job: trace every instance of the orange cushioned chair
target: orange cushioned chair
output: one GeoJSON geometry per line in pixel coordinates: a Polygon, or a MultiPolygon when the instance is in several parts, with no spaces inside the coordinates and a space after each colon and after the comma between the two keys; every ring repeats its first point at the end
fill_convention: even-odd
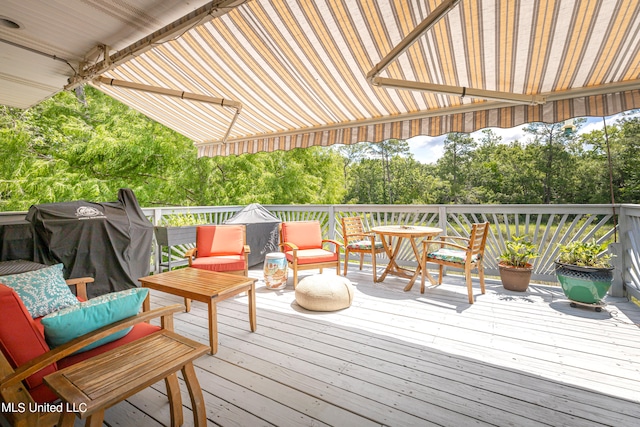
{"type": "Polygon", "coordinates": [[[297,276],[298,270],[314,269],[319,268],[321,273],[324,267],[335,267],[338,275],[340,274],[340,262],[339,255],[342,244],[334,240],[322,239],[321,227],[319,221],[297,221],[293,222],[283,222],[279,225],[280,237],[280,245],[281,249],[286,255],[289,267],[293,269],[293,278],[294,290],[297,284],[297,276]],[[324,243],[329,243],[333,245],[333,251],[327,250],[323,247],[324,243]]]}
{"type": "MultiPolygon", "coordinates": [[[[250,249],[246,242],[246,225],[207,225],[196,227],[196,246],[185,253],[190,267],[219,272],[248,276],[248,256],[250,249]]],[[[190,300],[185,299],[185,305],[190,311],[190,300]]]]}
{"type": "Polygon", "coordinates": [[[246,255],[251,251],[246,244],[246,227],[243,225],[208,225],[196,227],[196,246],[185,253],[191,267],[220,272],[245,275],[245,277],[248,273],[248,260],[246,255]]]}

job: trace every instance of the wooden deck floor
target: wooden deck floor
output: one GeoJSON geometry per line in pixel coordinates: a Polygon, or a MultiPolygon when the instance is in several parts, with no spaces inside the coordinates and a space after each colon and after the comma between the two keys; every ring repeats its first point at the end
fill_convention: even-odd
{"type": "MultiPolygon", "coordinates": [[[[506,292],[498,281],[488,281],[485,296],[474,279],[477,302],[469,306],[462,278],[448,275],[443,286],[428,289],[422,296],[417,286],[404,293],[405,279],[389,278],[382,284],[372,284],[370,269],[360,273],[354,266],[348,276],[357,289],[352,307],[333,313],[311,313],[297,306],[291,284],[283,292],[257,288],[258,330],[250,333],[245,295],[219,304],[219,353],[199,358],[196,370],[205,395],[210,426],[424,426],[435,425],[458,426],[485,425],[512,426],[637,426],[640,418],[640,308],[624,299],[608,298],[608,305],[600,314],[588,308],[571,308],[559,288],[532,285],[527,293],[506,292]]],[[[164,425],[170,420],[163,382],[106,411],[105,425],[141,427],[164,425]]],[[[206,305],[194,301],[192,312],[177,315],[176,331],[207,344],[206,305]]],[[[180,302],[179,298],[153,291],[152,306],[180,302]]],[[[190,410],[185,410],[185,425],[193,425],[190,410]]],[[[252,277],[261,277],[260,270],[253,270],[252,277]]],[[[189,399],[185,393],[183,401],[188,408],[189,399]]]]}

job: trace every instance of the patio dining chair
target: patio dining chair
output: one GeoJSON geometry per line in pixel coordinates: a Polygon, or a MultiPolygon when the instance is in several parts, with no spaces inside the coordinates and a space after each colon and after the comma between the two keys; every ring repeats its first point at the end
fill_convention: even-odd
{"type": "Polygon", "coordinates": [[[291,222],[283,222],[279,225],[280,237],[280,249],[285,253],[289,267],[293,270],[293,278],[294,290],[297,284],[298,270],[319,269],[321,273],[324,267],[335,267],[338,275],[340,274],[340,248],[342,244],[334,240],[326,239],[322,239],[321,227],[319,221],[295,221],[291,222]],[[326,242],[333,245],[332,250],[328,250],[323,247],[326,242]]]}
{"type": "Polygon", "coordinates": [[[360,259],[359,270],[363,269],[364,254],[370,254],[372,259],[373,279],[375,283],[377,279],[376,262],[376,255],[385,251],[382,241],[375,241],[375,234],[370,232],[366,232],[363,223],[362,218],[358,216],[352,217],[345,217],[341,218],[343,237],[345,250],[344,269],[344,276],[348,275],[347,274],[349,257],[350,253],[356,253],[360,254],[360,259]]]}
{"type": "Polygon", "coordinates": [[[447,266],[464,270],[469,303],[473,305],[474,299],[472,285],[471,270],[477,269],[480,283],[481,293],[485,295],[485,287],[483,261],[486,241],[489,228],[489,222],[483,223],[473,223],[469,237],[455,236],[440,236],[440,240],[427,240],[423,241],[423,264],[425,267],[422,272],[422,278],[421,293],[424,293],[425,288],[424,284],[426,268],[426,263],[434,263],[439,265],[438,285],[442,284],[443,272],[443,267],[447,266]],[[436,246],[436,250],[430,250],[429,246],[436,246]]]}

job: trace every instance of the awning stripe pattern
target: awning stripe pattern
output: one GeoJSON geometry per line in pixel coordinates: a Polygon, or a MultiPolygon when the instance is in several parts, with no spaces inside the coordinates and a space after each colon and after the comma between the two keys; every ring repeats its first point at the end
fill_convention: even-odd
{"type": "Polygon", "coordinates": [[[576,0],[488,1],[462,0],[382,73],[381,77],[527,95],[541,94],[550,97],[545,104],[534,106],[372,86],[364,79],[368,72],[440,4],[440,0],[296,0],[252,0],[222,16],[186,31],[180,38],[158,45],[103,75],[107,77],[238,101],[244,106],[225,144],[221,143],[235,112],[231,109],[120,88],[96,85],[102,90],[194,140],[200,156],[228,155],[361,142],[426,135],[436,136],[449,132],[470,132],[487,127],[510,127],[533,121],[557,122],[576,116],[602,116],[640,107],[640,6],[638,0],[576,0]]]}

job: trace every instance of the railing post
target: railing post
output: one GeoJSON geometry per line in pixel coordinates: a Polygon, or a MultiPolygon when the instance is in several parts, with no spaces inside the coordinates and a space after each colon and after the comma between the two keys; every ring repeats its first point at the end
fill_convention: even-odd
{"type": "Polygon", "coordinates": [[[443,205],[438,207],[438,227],[442,229],[443,230],[443,234],[446,234],[447,230],[447,209],[446,205],[443,205]]]}
{"type": "Polygon", "coordinates": [[[328,224],[329,234],[328,238],[332,240],[335,240],[336,232],[335,228],[336,224],[335,217],[335,210],[334,205],[330,205],[328,209],[328,224]]]}
{"type": "Polygon", "coordinates": [[[619,242],[608,244],[608,252],[612,255],[611,262],[614,267],[612,284],[609,292],[612,297],[624,297],[623,279],[624,271],[624,253],[622,244],[619,242]]]}
{"type": "MultiPolygon", "coordinates": [[[[154,231],[152,243],[154,247],[154,271],[156,274],[161,272],[160,264],[161,264],[162,253],[160,245],[158,245],[155,234],[155,228],[154,231]]],[[[155,208],[153,211],[152,222],[154,226],[159,226],[162,216],[162,208],[155,208]]]]}
{"type": "MultiPolygon", "coordinates": [[[[447,223],[448,217],[447,208],[446,204],[438,207],[438,228],[441,228],[443,231],[443,235],[447,235],[447,223]]],[[[442,266],[442,273],[443,277],[446,276],[448,270],[447,266],[442,266]]]]}
{"type": "Polygon", "coordinates": [[[614,280],[612,284],[611,293],[612,296],[627,296],[625,290],[627,282],[631,282],[632,280],[628,273],[627,264],[633,265],[633,260],[628,259],[630,250],[632,246],[629,227],[632,222],[629,219],[629,210],[622,204],[619,210],[617,230],[618,242],[616,248],[611,248],[611,244],[609,250],[613,256],[612,261],[615,267],[614,274],[614,280]]]}

